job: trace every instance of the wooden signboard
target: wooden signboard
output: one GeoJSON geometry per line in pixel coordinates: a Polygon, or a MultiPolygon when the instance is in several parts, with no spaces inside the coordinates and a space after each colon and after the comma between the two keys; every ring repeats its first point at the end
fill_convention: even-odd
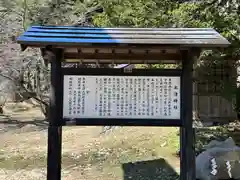
{"type": "Polygon", "coordinates": [[[195,143],[192,116],[192,80],[193,75],[192,71],[193,67],[194,59],[199,56],[201,49],[220,47],[227,47],[230,43],[217,32],[210,28],[110,28],[55,26],[32,26],[21,36],[17,40],[21,45],[22,51],[29,47],[41,48],[43,60],[51,63],[51,88],[49,121],[48,134],[48,149],[47,180],[61,180],[62,125],[90,125],[109,126],[113,125],[126,126],[169,126],[180,127],[180,147],[181,149],[180,158],[181,169],[180,180],[191,180],[195,179],[195,143]],[[130,72],[126,72],[120,69],[109,69],[100,68],[99,64],[154,64],[173,63],[182,64],[180,69],[150,69],[134,70],[130,72]],[[69,62],[69,59],[77,60],[80,66],[88,64],[95,64],[97,68],[67,68],[62,65],[63,62],[69,62]],[[89,52],[85,50],[92,50],[89,52]]]}
{"type": "Polygon", "coordinates": [[[181,97],[182,97],[181,84],[181,70],[166,70],[132,69],[131,72],[127,72],[123,69],[109,69],[103,68],[99,69],[87,68],[62,68],[62,94],[60,98],[62,98],[62,125],[115,125],[126,126],[130,125],[137,126],[153,126],[157,125],[166,126],[181,126],[182,122],[181,116],[182,112],[181,97]]]}
{"type": "Polygon", "coordinates": [[[180,119],[180,77],[170,77],[164,76],[160,77],[148,76],[137,76],[139,77],[131,76],[93,76],[69,75],[64,77],[63,111],[63,118],[122,118],[124,119],[135,118],[145,119],[143,118],[156,119],[180,119]]]}

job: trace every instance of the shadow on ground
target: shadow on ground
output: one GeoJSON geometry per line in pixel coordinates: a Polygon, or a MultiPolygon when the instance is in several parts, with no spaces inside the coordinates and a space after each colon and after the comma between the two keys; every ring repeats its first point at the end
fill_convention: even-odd
{"type": "Polygon", "coordinates": [[[178,174],[166,160],[162,159],[157,159],[155,160],[143,161],[132,163],[133,162],[127,163],[122,165],[123,173],[124,173],[123,178],[123,180],[169,180],[177,180],[179,179],[179,175],[178,174]]]}

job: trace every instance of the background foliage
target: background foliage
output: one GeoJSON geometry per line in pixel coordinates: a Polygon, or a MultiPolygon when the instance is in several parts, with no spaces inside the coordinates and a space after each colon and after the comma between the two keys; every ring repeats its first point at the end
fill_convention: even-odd
{"type": "MultiPolygon", "coordinates": [[[[240,0],[205,0],[203,1],[157,0],[79,0],[14,0],[10,1],[6,0],[2,0],[0,6],[0,21],[1,25],[0,39],[1,43],[0,54],[0,59],[1,65],[0,72],[4,78],[8,78],[15,86],[14,90],[19,89],[19,92],[28,92],[28,98],[30,94],[41,103],[42,99],[39,89],[45,89],[44,94],[47,95],[49,81],[47,78],[41,79],[36,77],[48,77],[44,75],[49,72],[47,67],[45,67],[40,56],[40,52],[31,50],[21,54],[18,45],[14,43],[15,38],[29,26],[34,24],[43,25],[69,25],[78,22],[88,10],[100,5],[105,9],[103,13],[95,15],[93,19],[93,24],[102,27],[106,26],[113,27],[205,27],[209,27],[214,28],[231,42],[231,46],[227,49],[221,50],[204,51],[197,62],[197,70],[205,69],[211,71],[210,64],[223,64],[230,60],[233,66],[237,69],[240,52],[240,0]],[[27,78],[23,78],[25,72],[31,72],[27,74],[27,78]]],[[[239,111],[240,107],[239,89],[234,83],[222,82],[222,90],[223,96],[230,100],[236,99],[236,110],[239,111]]],[[[153,67],[163,67],[163,65],[156,65],[153,67]]],[[[43,100],[43,104],[48,103],[47,100],[43,100]]]]}

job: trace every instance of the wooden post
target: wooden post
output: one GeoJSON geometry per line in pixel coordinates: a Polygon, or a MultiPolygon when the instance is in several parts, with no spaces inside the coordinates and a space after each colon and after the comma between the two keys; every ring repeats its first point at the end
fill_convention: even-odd
{"type": "Polygon", "coordinates": [[[193,120],[192,113],[193,107],[192,103],[193,99],[192,95],[193,93],[193,72],[193,68],[194,56],[193,56],[191,51],[184,50],[183,52],[182,50],[182,64],[181,93],[181,120],[183,121],[183,125],[180,129],[180,148],[181,146],[180,159],[181,169],[180,180],[195,180],[196,178],[195,165],[195,133],[193,127],[193,120]]]}
{"type": "Polygon", "coordinates": [[[62,110],[63,104],[63,82],[61,72],[62,74],[61,67],[61,63],[63,56],[63,51],[60,49],[54,49],[53,51],[49,52],[51,55],[49,59],[51,63],[51,86],[50,107],[49,119],[48,136],[48,147],[47,168],[47,180],[60,180],[61,178],[61,162],[62,142],[62,128],[63,127],[59,126],[62,120],[63,108],[62,110]]]}

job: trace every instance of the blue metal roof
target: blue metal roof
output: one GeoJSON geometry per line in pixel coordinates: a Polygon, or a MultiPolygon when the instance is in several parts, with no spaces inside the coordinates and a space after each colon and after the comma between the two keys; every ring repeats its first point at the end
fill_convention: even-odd
{"type": "Polygon", "coordinates": [[[101,28],[83,27],[61,26],[32,26],[17,39],[17,42],[22,45],[29,46],[33,45],[36,46],[46,46],[50,45],[61,46],[71,46],[91,44],[110,44],[114,45],[123,44],[130,45],[128,44],[137,45],[176,45],[194,47],[220,47],[229,45],[229,42],[219,34],[213,29],[209,28],[101,28]]]}

